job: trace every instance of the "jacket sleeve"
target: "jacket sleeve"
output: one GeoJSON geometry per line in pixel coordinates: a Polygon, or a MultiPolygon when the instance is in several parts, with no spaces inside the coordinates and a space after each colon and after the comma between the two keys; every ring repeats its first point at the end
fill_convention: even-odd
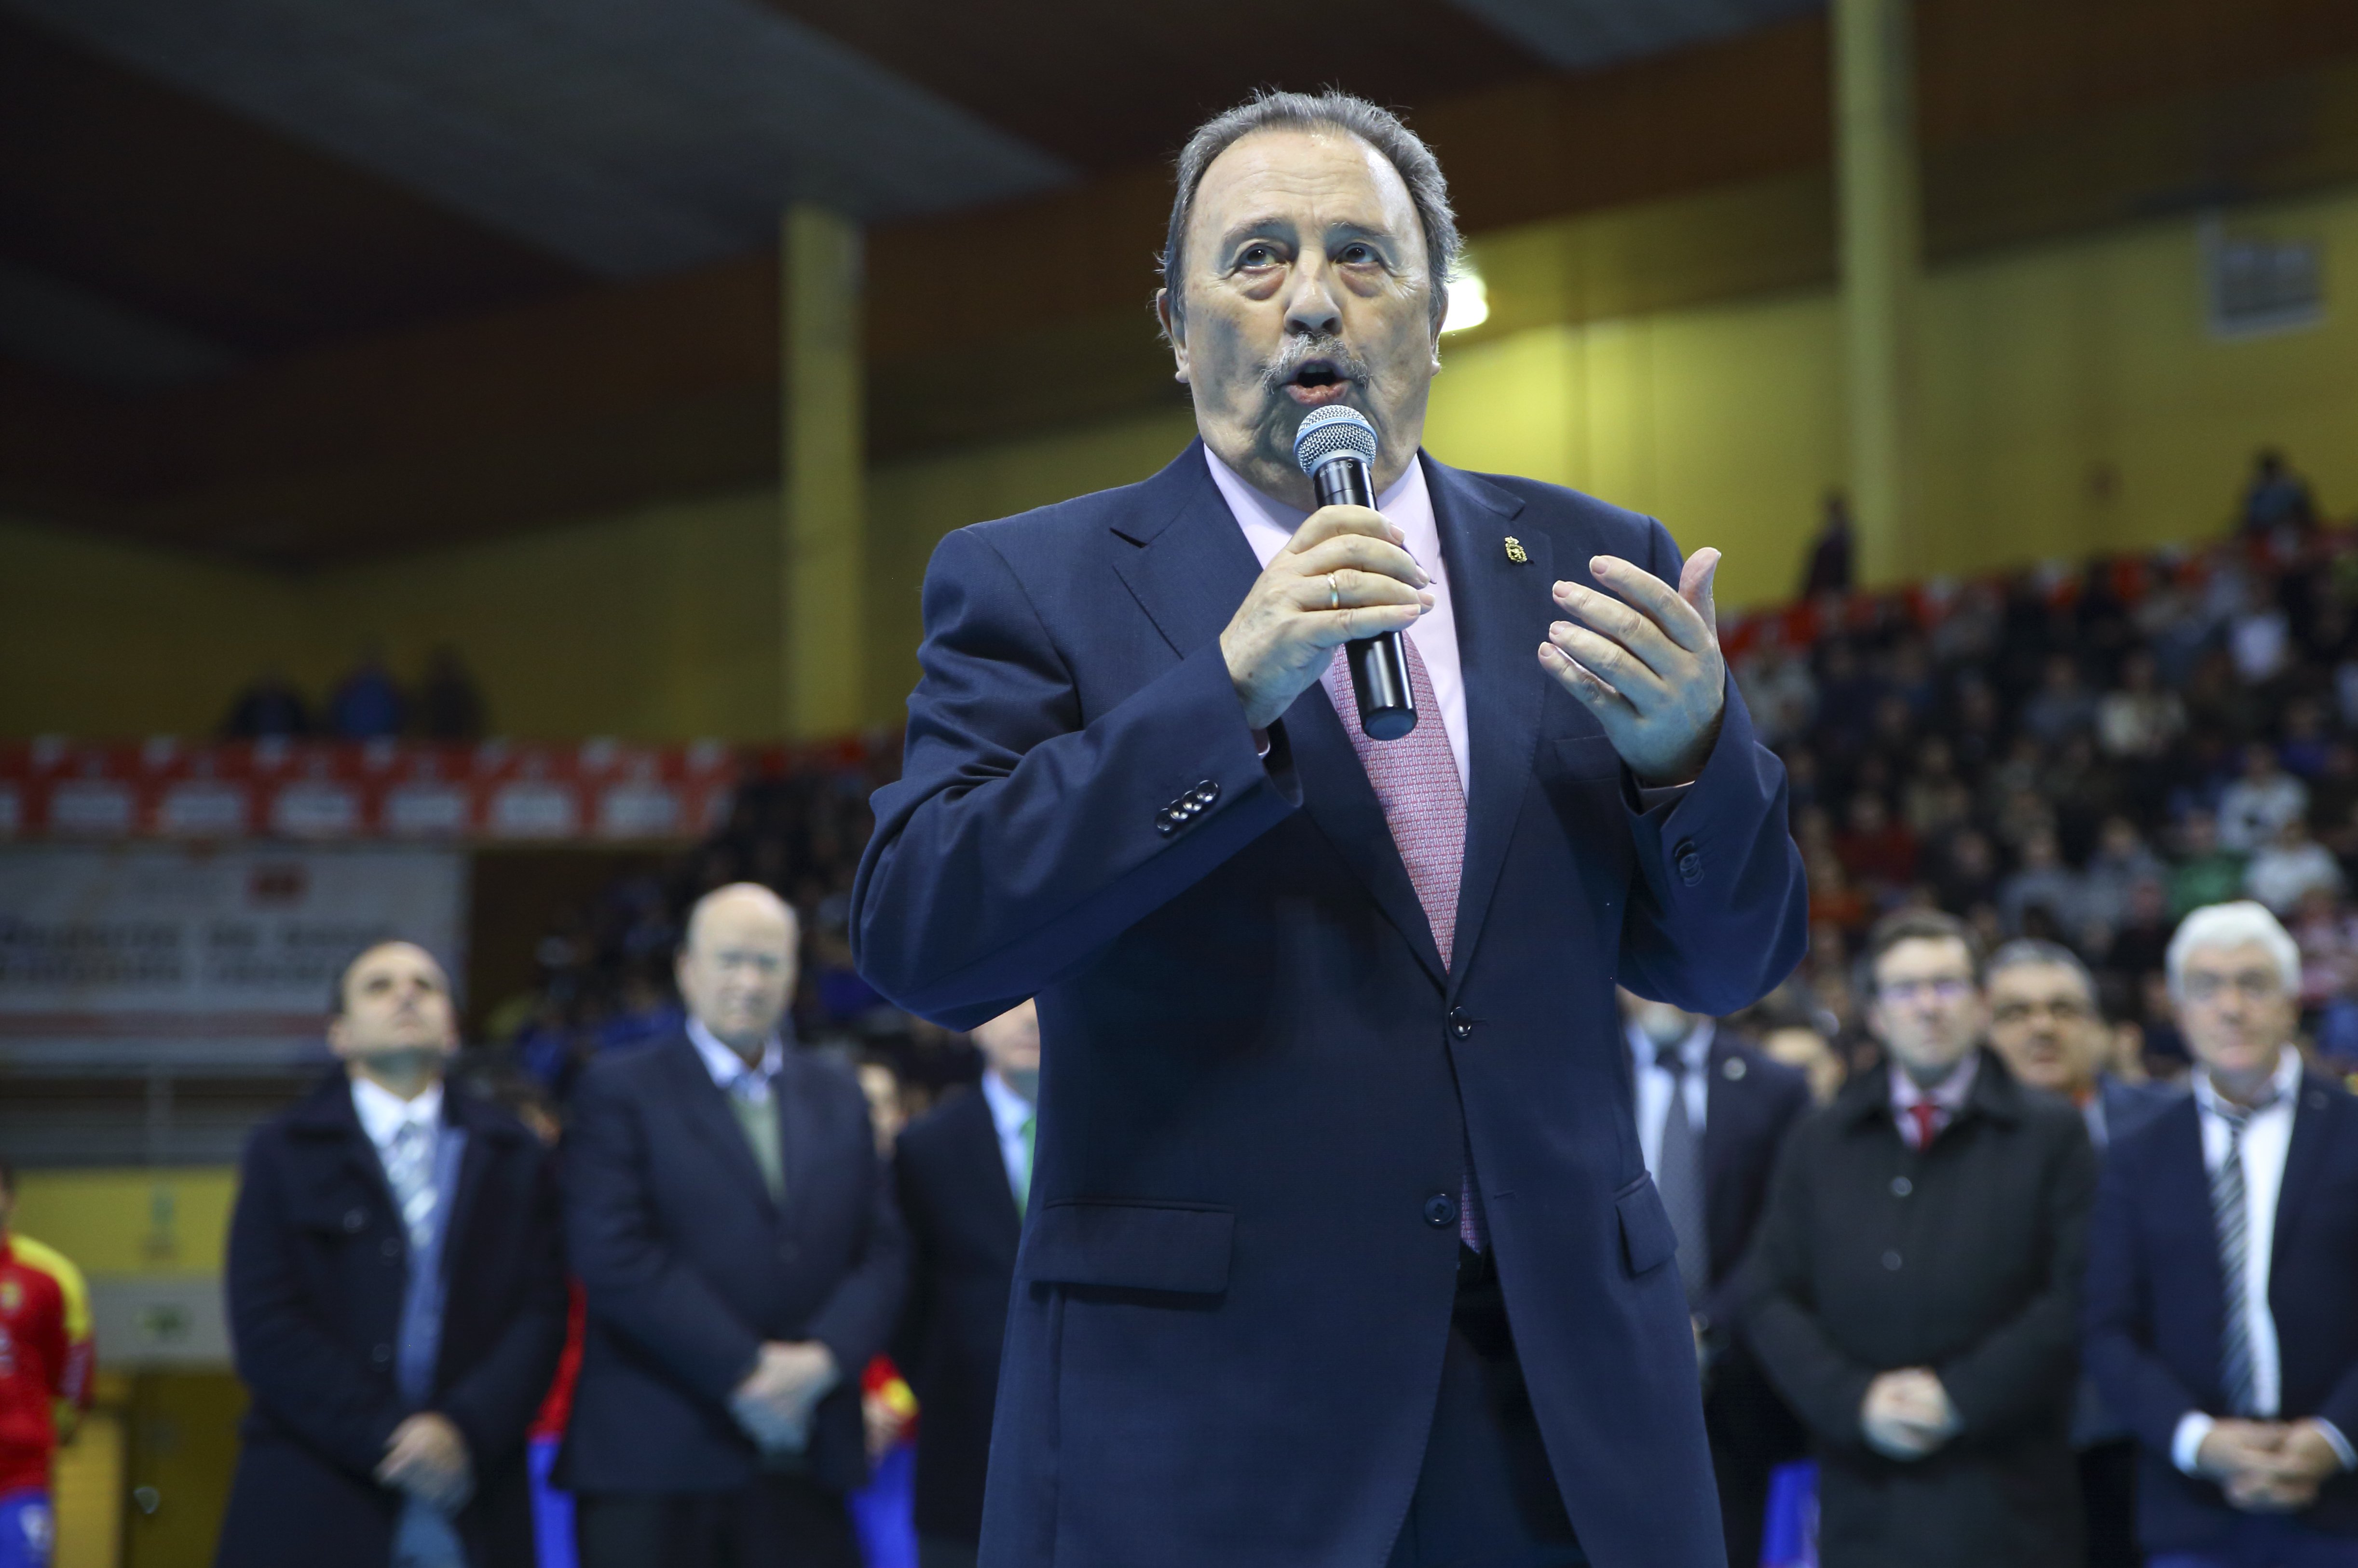
{"type": "Polygon", "coordinates": [[[1963,1354],[1934,1368],[1959,1415],[1960,1436],[1969,1438],[2016,1426],[2067,1396],[2076,1373],[2078,1314],[2086,1263],[2089,1220],[2096,1177],[2094,1152],[2076,1114],[2058,1124],[2059,1134],[2047,1156],[2042,1223],[2048,1251],[2045,1278],[2021,1310],[1963,1354]]]}
{"type": "Polygon", "coordinates": [[[264,1128],[248,1143],[231,1226],[226,1270],[227,1304],[236,1368],[255,1403],[328,1460],[358,1477],[372,1477],[395,1429],[407,1411],[391,1376],[370,1368],[335,1336],[321,1315],[321,1305],[306,1288],[296,1252],[295,1222],[287,1206],[273,1129],[264,1128]]]}
{"type": "MultiPolygon", "coordinates": [[[[846,1383],[856,1385],[871,1360],[887,1348],[909,1284],[910,1260],[908,1240],[887,1168],[871,1164],[870,1207],[860,1255],[809,1321],[805,1332],[828,1347],[846,1383]]],[[[867,1126],[864,1101],[859,1108],[862,1131],[867,1126]]]]}
{"type": "Polygon", "coordinates": [[[2200,1408],[2197,1398],[2151,1349],[2153,1332],[2150,1307],[2158,1283],[2136,1226],[2141,1168],[2134,1146],[2125,1149],[2117,1136],[2102,1167],[2093,1215],[2083,1289],[2082,1330],[2086,1367],[2107,1407],[2134,1432],[2150,1452],[2168,1455],[2182,1416],[2200,1408]]]}
{"type": "Polygon", "coordinates": [[[762,1339],[667,1243],[650,1200],[644,1128],[626,1087],[594,1068],[581,1079],[568,1135],[567,1232],[573,1266],[584,1286],[589,1312],[642,1346],[713,1403],[723,1405],[758,1360],[762,1339]]]}
{"type": "Polygon", "coordinates": [[[1861,1444],[1860,1410],[1875,1371],[1836,1346],[1817,1314],[1809,1237],[1814,1219],[1812,1183],[1804,1155],[1811,1139],[1805,1128],[1788,1140],[1779,1160],[1754,1250],[1743,1271],[1750,1292],[1741,1314],[1740,1329],[1771,1382],[1822,1442],[1850,1449],[1861,1444]]]}
{"type": "Polygon", "coordinates": [[[479,1471],[489,1459],[520,1451],[547,1392],[564,1348],[568,1319],[568,1291],[563,1256],[561,1209],[551,1160],[540,1147],[523,1146],[533,1169],[526,1196],[531,1209],[524,1231],[525,1250],[511,1263],[522,1278],[514,1310],[487,1352],[432,1402],[463,1433],[479,1471]]]}
{"type": "Polygon", "coordinates": [[[969,528],[947,535],[926,573],[921,681],[910,699],[903,778],[875,795],[876,827],[852,888],[851,937],[860,974],[902,1007],[956,1027],[968,1027],[1037,992],[1229,859],[1301,804],[1281,723],[1260,756],[1216,640],[1190,652],[1162,676],[1085,724],[1074,676],[1012,569],[989,540],[969,528]],[[1214,801],[1169,835],[1158,830],[1158,811],[1192,791],[1214,801]]]}
{"type": "MultiPolygon", "coordinates": [[[[1624,788],[1641,880],[1633,887],[1622,936],[1622,983],[1639,995],[1716,1017],[1739,1011],[1775,988],[1797,966],[1807,946],[1808,895],[1799,851],[1790,834],[1784,765],[1758,741],[1732,674],[1725,676],[1722,723],[1712,751],[1695,781],[1676,797],[1645,808],[1624,788]]],[[[1675,586],[1683,564],[1667,532],[1653,523],[1648,571],[1675,586]]]]}

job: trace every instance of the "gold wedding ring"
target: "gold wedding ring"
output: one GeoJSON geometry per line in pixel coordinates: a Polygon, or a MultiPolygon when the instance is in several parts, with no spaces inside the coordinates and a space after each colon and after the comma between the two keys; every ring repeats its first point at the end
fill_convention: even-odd
{"type": "Polygon", "coordinates": [[[1331,572],[1326,575],[1330,591],[1330,611],[1339,609],[1340,605],[1339,589],[1336,574],[1331,572]]]}

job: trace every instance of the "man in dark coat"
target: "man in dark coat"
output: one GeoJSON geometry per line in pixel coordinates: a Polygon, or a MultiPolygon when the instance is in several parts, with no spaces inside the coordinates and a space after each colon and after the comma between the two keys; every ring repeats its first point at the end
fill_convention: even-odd
{"type": "Polygon", "coordinates": [[[1613,984],[1714,1015],[1747,1007],[1790,972],[1805,943],[1806,900],[1777,759],[1756,743],[1713,631],[1714,550],[1683,558],[1657,523],[1543,482],[1457,472],[1419,450],[1456,237],[1436,160],[1397,119],[1359,99],[1271,94],[1207,123],[1182,157],[1161,304],[1203,438],[1146,482],[950,534],[932,560],[903,778],[882,791],[852,901],[860,973],[903,1007],[967,1027],[1036,996],[1044,1044],[1037,1156],[995,1418],[981,1557],[988,1568],[1358,1568],[1596,1561],[1633,1568],[1704,1568],[1725,1560],[1674,1236],[1639,1153],[1613,984]],[[1321,505],[1291,452],[1310,415],[1347,406],[1376,432],[1372,506],[1321,505]],[[1367,734],[1341,646],[1398,631],[1418,724],[1389,741],[1367,734]]]}
{"type": "Polygon", "coordinates": [[[2019,1087],[1996,1054],[1977,1048],[1986,1019],[1971,929],[1948,915],[1914,911],[1888,917],[1871,937],[1866,961],[1869,1022],[1892,1062],[1887,1072],[1863,1074],[1787,1140],[1758,1241],[1756,1290],[1743,1325],[1769,1377],[1808,1426],[1821,1464],[1820,1560],[1829,1568],[2076,1568],[2084,1549],[2070,1433],[2076,1378],[2075,1320],[2095,1161],[2078,1111],[2059,1098],[2019,1087]]]}
{"type": "Polygon", "coordinates": [[[867,1477],[860,1406],[861,1374],[890,1336],[905,1286],[905,1244],[861,1089],[849,1070],[790,1046],[781,1032],[796,976],[795,914],[766,888],[741,883],[707,895],[693,911],[675,972],[690,1017],[683,1033],[643,1050],[599,1059],[577,1088],[568,1138],[568,1223],[574,1265],[587,1293],[585,1347],[557,1477],[575,1493],[581,1568],[858,1568],[860,1558],[844,1496],[867,1477]]]}
{"type": "Polygon", "coordinates": [[[423,1568],[528,1568],[535,1561],[525,1443],[566,1338],[567,1297],[557,1195],[543,1144],[507,1113],[443,1080],[443,1065],[458,1042],[450,994],[440,967],[422,949],[397,941],[369,948],[340,978],[328,1040],[344,1065],[305,1101],[258,1129],[246,1151],[228,1248],[228,1312],[237,1366],[253,1399],[217,1557],[223,1568],[315,1568],[324,1563],[423,1568]]]}
{"type": "Polygon", "coordinates": [[[1639,1132],[1649,1167],[1679,1235],[1677,1262],[1688,1296],[1704,1393],[1704,1413],[1731,1565],[1751,1568],[1759,1562],[1770,1472],[1778,1464],[1801,1455],[1802,1435],[1792,1415],[1763,1378],[1754,1356],[1736,1333],[1741,1306],[1740,1261],[1747,1256],[1785,1135],[1812,1107],[1808,1080],[1702,1016],[1624,992],[1620,997],[1632,1058],[1639,1132]]]}
{"type": "Polygon", "coordinates": [[[1040,1051],[1036,1008],[1028,1001],[971,1032],[988,1066],[978,1089],[959,1094],[903,1130],[896,1147],[897,1189],[913,1250],[912,1288],[895,1355],[919,1401],[914,1508],[921,1568],[974,1568],[979,1541],[992,1414],[1033,1145],[1040,1051]]]}
{"type": "Polygon", "coordinates": [[[2358,1102],[2330,1078],[2306,1069],[2294,1042],[2301,965],[2297,943],[2262,905],[2244,902],[2199,908],[2184,920],[2168,952],[2172,1000],[2197,1064],[2191,1094],[2110,1149],[2097,1206],[2087,1278],[2087,1361],[2107,1400],[2140,1443],[2138,1508],[2141,1540],[2155,1568],[2353,1568],[2358,1559],[2358,1102]]]}
{"type": "MultiPolygon", "coordinates": [[[[2053,942],[2026,937],[2007,943],[1990,957],[1986,977],[1991,1045],[2020,1084],[2062,1097],[2079,1108],[2099,1157],[2114,1140],[2130,1135],[2181,1098],[2183,1092],[2168,1087],[2126,1081],[2105,1066],[2113,1041],[2099,1007],[2096,982],[2076,953],[2053,942]]],[[[2126,1426],[2106,1408],[2092,1379],[2083,1374],[2071,1433],[2085,1518],[2089,1568],[2137,1568],[2142,1562],[2136,1528],[2136,1444],[2126,1426]]]]}

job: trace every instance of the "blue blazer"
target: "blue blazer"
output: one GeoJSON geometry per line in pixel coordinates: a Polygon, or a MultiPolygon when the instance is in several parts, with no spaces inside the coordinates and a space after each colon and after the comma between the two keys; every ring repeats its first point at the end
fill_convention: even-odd
{"type": "Polygon", "coordinates": [[[860,1411],[860,1375],[890,1336],[905,1285],[906,1249],[885,1169],[877,1157],[866,1098],[848,1071],[827,1060],[790,1048],[772,1092],[781,1124],[786,1203],[773,1204],[741,1125],[685,1033],[644,1050],[599,1057],[576,1088],[566,1144],[567,1222],[571,1262],[587,1292],[584,1350],[558,1473],[565,1485],[582,1491],[688,1492],[732,1489],[754,1478],[760,1456],[726,1408],[765,1340],[819,1340],[832,1350],[844,1379],[815,1413],[808,1460],[816,1478],[840,1490],[860,1486],[867,1475],[860,1411]]]}
{"type": "Polygon", "coordinates": [[[1309,1568],[1383,1562],[1418,1478],[1455,1295],[1459,1184],[1470,1148],[1521,1359],[1571,1518],[1596,1561],[1693,1568],[1724,1561],[1673,1233],[1640,1157],[1614,983],[1709,1014],[1737,1011],[1788,974],[1805,946],[1805,892],[1777,760],[1758,745],[1732,686],[1716,749],[1684,796],[1643,813],[1601,727],[1538,665],[1555,579],[1611,551],[1675,581],[1682,562],[1659,524],[1563,489],[1427,464],[1466,678],[1471,787],[1454,967],[1445,969],[1365,772],[1322,688],[1306,689],[1256,750],[1217,641],[1260,569],[1195,445],[1148,481],[950,534],[932,559],[903,780],[883,789],[855,889],[852,933],[862,974],[903,1007],[962,1026],[1037,994],[1045,1048],[1033,1176],[1004,1351],[981,1552],[986,1566],[1120,1563],[1126,1568],[1309,1568]]]}
{"type": "MultiPolygon", "coordinates": [[[[2181,1475],[2169,1459],[2176,1426],[2190,1410],[2226,1413],[2218,1381],[2224,1292],[2196,1104],[2189,1096],[2125,1137],[2116,1133],[2106,1153],[2094,1215],[2083,1307],[2086,1364],[2109,1408],[2134,1431],[2141,1444],[2140,1533],[2147,1552],[2201,1552],[2222,1542],[2236,1517],[2215,1485],[2181,1475]]],[[[2358,1101],[2327,1078],[2303,1075],[2278,1204],[2268,1290],[2282,1359],[2281,1411],[2286,1419],[2320,1415],[2358,1439],[2358,1101]]],[[[2321,1530],[2358,1536],[2358,1478],[2346,1473],[2330,1481],[2302,1519],[2321,1530]]]]}

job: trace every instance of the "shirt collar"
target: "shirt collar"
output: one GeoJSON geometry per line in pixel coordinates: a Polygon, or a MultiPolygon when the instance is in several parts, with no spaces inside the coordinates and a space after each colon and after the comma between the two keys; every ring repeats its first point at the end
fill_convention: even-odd
{"type": "Polygon", "coordinates": [[[443,1086],[438,1079],[413,1099],[404,1099],[366,1077],[354,1076],[350,1080],[355,1114],[372,1143],[381,1149],[389,1146],[403,1125],[415,1122],[430,1134],[438,1130],[444,1096],[443,1086]]]}
{"type": "Polygon", "coordinates": [[[1891,1104],[1895,1112],[1904,1113],[1914,1104],[1929,1102],[1952,1117],[1963,1108],[1978,1074],[1979,1052],[1969,1052],[1943,1080],[1928,1089],[1920,1086],[1895,1060],[1889,1069],[1891,1104]]]}
{"type": "MultiPolygon", "coordinates": [[[[1699,1072],[1707,1065],[1709,1052],[1715,1035],[1715,1021],[1704,1017],[1677,1044],[1677,1052],[1689,1070],[1699,1072]]],[[[1633,1022],[1625,1026],[1625,1037],[1630,1048],[1634,1064],[1641,1070],[1654,1067],[1660,1053],[1652,1041],[1633,1022]]]]}
{"type": "Polygon", "coordinates": [[[731,1091],[741,1080],[751,1078],[757,1090],[756,1100],[784,1066],[784,1053],[780,1037],[773,1033],[765,1045],[758,1064],[749,1066],[736,1051],[719,1040],[699,1020],[690,1016],[685,1029],[715,1084],[725,1092],[731,1091]]]}
{"type": "MultiPolygon", "coordinates": [[[[1408,551],[1431,576],[1440,574],[1438,532],[1421,456],[1411,461],[1401,477],[1377,499],[1376,507],[1406,535],[1408,551]]],[[[1230,512],[1251,540],[1257,532],[1273,530],[1279,538],[1289,538],[1309,514],[1260,492],[1205,445],[1203,450],[1213,479],[1230,512]]]]}
{"type": "Polygon", "coordinates": [[[998,1132],[1002,1140],[1019,1135],[1023,1123],[1036,1114],[1034,1103],[1026,1099],[1001,1080],[995,1072],[986,1070],[981,1080],[981,1091],[989,1106],[998,1132]]]}
{"type": "MultiPolygon", "coordinates": [[[[2297,1049],[2288,1044],[2280,1049],[2279,1061],[2271,1080],[2273,1095],[2269,1106],[2249,1114],[2265,1114],[2267,1110],[2290,1106],[2302,1072],[2302,1060],[2297,1049]]],[[[2204,1114],[2216,1117],[2230,1104],[2214,1088],[2208,1067],[2200,1067],[2192,1076],[2192,1090],[2199,1107],[2204,1114]]],[[[2243,1108],[2235,1108],[2239,1115],[2243,1113],[2243,1108]]]]}

